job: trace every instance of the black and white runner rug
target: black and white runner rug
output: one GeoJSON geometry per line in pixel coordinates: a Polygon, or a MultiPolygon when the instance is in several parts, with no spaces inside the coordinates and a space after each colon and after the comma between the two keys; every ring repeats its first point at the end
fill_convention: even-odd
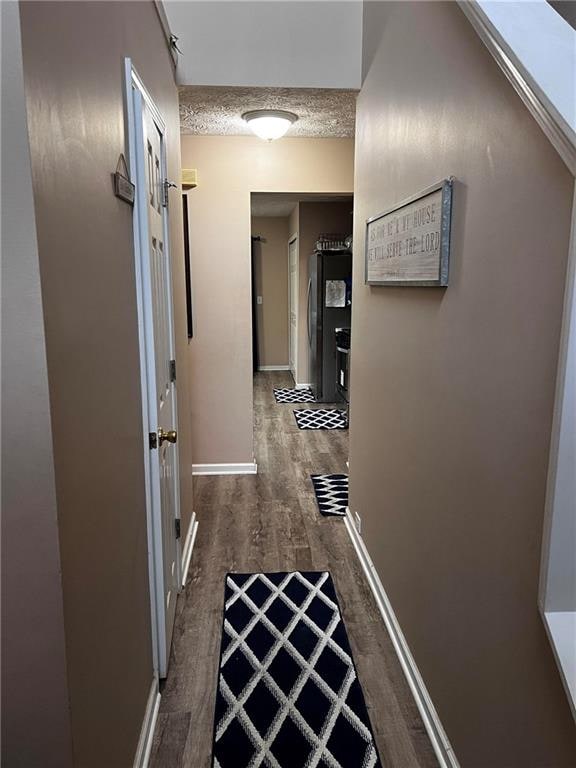
{"type": "Polygon", "coordinates": [[[344,474],[318,474],[311,476],[320,513],[326,516],[345,516],[348,505],[348,475],[344,474]]]}
{"type": "Polygon", "coordinates": [[[338,409],[300,409],[294,411],[294,413],[298,427],[302,430],[321,430],[348,429],[348,417],[346,411],[338,409]]]}
{"type": "Polygon", "coordinates": [[[315,397],[313,393],[310,389],[287,388],[275,389],[273,391],[277,403],[300,403],[315,402],[315,397]]]}
{"type": "Polygon", "coordinates": [[[226,580],[224,619],[214,725],[213,768],[244,768],[261,766],[269,768],[381,768],[365,704],[331,578],[328,572],[229,574],[226,580]]]}

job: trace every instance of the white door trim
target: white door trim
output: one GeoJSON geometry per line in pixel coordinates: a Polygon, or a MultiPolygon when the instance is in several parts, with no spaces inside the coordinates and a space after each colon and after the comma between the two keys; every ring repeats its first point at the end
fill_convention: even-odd
{"type": "Polygon", "coordinates": [[[291,371],[295,381],[296,377],[298,350],[298,316],[299,294],[299,262],[298,239],[298,233],[296,232],[289,237],[288,242],[287,254],[288,262],[288,352],[289,364],[286,369],[291,371]],[[295,350],[291,350],[292,339],[291,336],[291,284],[290,261],[290,246],[295,242],[297,243],[296,258],[296,310],[295,315],[296,319],[295,328],[295,350]]]}
{"type": "MultiPolygon", "coordinates": [[[[161,651],[165,642],[165,631],[159,606],[164,601],[163,586],[162,511],[153,504],[154,467],[151,458],[148,437],[151,431],[149,419],[149,367],[154,358],[153,328],[145,320],[151,299],[147,293],[143,267],[143,244],[148,242],[147,211],[142,209],[142,197],[136,193],[133,220],[135,267],[135,283],[137,310],[142,410],[143,446],[148,554],[148,564],[151,613],[153,668],[154,675],[159,677],[161,651]]],[[[142,116],[136,114],[132,90],[136,90],[165,137],[166,127],[162,117],[128,57],[124,59],[124,90],[127,144],[127,161],[130,177],[137,186],[139,165],[144,168],[142,132],[142,116]]],[[[182,575],[181,543],[177,540],[177,582],[181,585],[182,575]]],[[[170,251],[167,211],[166,207],[163,212],[164,220],[165,242],[169,255],[170,251]]],[[[179,493],[175,493],[175,518],[180,518],[179,493]]],[[[179,490],[178,461],[175,462],[175,485],[179,490]]],[[[177,425],[176,401],[174,401],[175,420],[177,425]]],[[[165,168],[166,160],[163,156],[162,161],[165,168]]]]}
{"type": "MultiPolygon", "coordinates": [[[[142,412],[144,473],[145,477],[145,492],[148,552],[148,567],[151,613],[153,669],[156,677],[159,672],[158,627],[156,600],[156,568],[154,556],[150,466],[149,448],[145,438],[150,433],[148,410],[148,396],[146,358],[146,344],[144,326],[142,320],[144,312],[144,301],[142,283],[142,267],[140,237],[140,221],[135,209],[133,217],[133,223],[135,282],[137,310],[142,412]]],[[[127,150],[127,162],[131,180],[137,176],[136,140],[136,130],[134,108],[132,94],[133,74],[132,61],[128,58],[124,59],[124,94],[126,122],[127,150]]]]}

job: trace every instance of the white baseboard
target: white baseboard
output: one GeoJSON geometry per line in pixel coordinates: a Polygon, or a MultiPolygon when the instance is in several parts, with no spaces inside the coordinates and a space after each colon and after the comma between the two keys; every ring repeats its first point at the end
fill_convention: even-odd
{"type": "Polygon", "coordinates": [[[257,466],[256,462],[251,462],[247,463],[240,463],[236,464],[232,463],[212,464],[192,464],[192,473],[194,476],[209,475],[230,475],[253,474],[257,474],[257,466]]]}
{"type": "Polygon", "coordinates": [[[274,371],[290,371],[291,369],[289,365],[273,365],[269,366],[259,366],[258,369],[259,372],[274,371]]]}
{"type": "Polygon", "coordinates": [[[194,543],[196,537],[198,526],[198,522],[196,519],[196,513],[192,511],[192,514],[182,552],[182,581],[181,586],[184,587],[185,585],[191,560],[194,543]]]}
{"type": "Polygon", "coordinates": [[[392,641],[397,655],[425,726],[441,768],[461,768],[455,755],[424,683],[384,588],[373,564],[367,549],[355,526],[350,510],[346,511],[345,524],[392,641]]]}
{"type": "Polygon", "coordinates": [[[309,389],[311,386],[311,384],[309,383],[296,383],[295,386],[296,389],[309,389]]]}
{"type": "Polygon", "coordinates": [[[154,732],[159,710],[160,700],[159,684],[158,678],[154,676],[150,689],[138,744],[134,761],[133,768],[147,768],[149,762],[151,751],[154,732]]]}

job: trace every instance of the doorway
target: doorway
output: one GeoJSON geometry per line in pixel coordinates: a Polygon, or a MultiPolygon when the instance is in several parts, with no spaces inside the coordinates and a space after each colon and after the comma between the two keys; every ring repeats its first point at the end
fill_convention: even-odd
{"type": "Polygon", "coordinates": [[[130,175],[135,185],[134,219],[135,267],[139,335],[145,477],[146,481],[147,522],[154,670],[161,679],[167,674],[181,568],[176,373],[171,271],[168,232],[168,184],[166,170],[166,131],[162,117],[130,61],[126,58],[125,67],[130,175]]]}
{"type": "Polygon", "coordinates": [[[251,235],[251,282],[252,304],[252,362],[253,374],[259,370],[259,361],[260,357],[258,339],[258,310],[257,281],[258,259],[257,249],[262,239],[259,235],[251,235]]]}
{"type": "Polygon", "coordinates": [[[251,196],[253,301],[254,361],[254,371],[289,371],[293,379],[293,386],[298,389],[317,388],[320,401],[345,404],[348,398],[347,369],[337,370],[337,348],[336,329],[343,329],[350,338],[351,296],[351,249],[348,244],[352,230],[353,196],[348,194],[253,192],[251,196]],[[323,311],[313,314],[315,293],[310,291],[310,280],[317,273],[310,268],[310,256],[324,246],[330,251],[340,252],[342,265],[333,266],[338,259],[327,256],[320,264],[326,268],[318,285],[323,291],[327,281],[332,291],[339,289],[338,296],[326,298],[323,293],[315,304],[323,311]]]}
{"type": "Polygon", "coordinates": [[[288,249],[289,292],[289,366],[295,381],[296,375],[298,328],[298,235],[294,234],[290,237],[288,249]]]}

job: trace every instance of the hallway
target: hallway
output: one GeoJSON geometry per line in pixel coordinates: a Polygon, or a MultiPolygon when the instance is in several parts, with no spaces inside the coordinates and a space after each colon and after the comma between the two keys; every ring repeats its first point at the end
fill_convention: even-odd
{"type": "Polygon", "coordinates": [[[195,501],[200,524],[186,589],[179,598],[169,674],[163,690],[151,761],[152,768],[206,768],[210,766],[214,704],[226,572],[313,570],[329,570],[333,576],[382,763],[388,768],[429,768],[438,764],[342,519],[319,515],[309,474],[347,471],[348,431],[299,431],[293,416],[294,405],[275,403],[272,388],[293,386],[290,373],[257,373],[254,384],[255,412],[255,445],[258,474],[254,476],[230,476],[198,477],[195,481],[195,501]]]}
{"type": "MultiPolygon", "coordinates": [[[[109,2],[16,0],[0,2],[2,49],[2,431],[0,764],[6,768],[325,768],[467,768],[576,768],[576,76],[576,0],[422,2],[145,0],[109,2]],[[336,431],[302,431],[309,406],[276,403],[272,390],[295,385],[325,393],[333,386],[352,407],[349,432],[340,410],[325,417],[336,431]],[[338,474],[345,491],[349,459],[350,497],[325,481],[323,503],[349,505],[349,516],[321,516],[310,475],[338,474]]],[[[325,405],[317,405],[307,425],[318,426],[325,405]]]]}

